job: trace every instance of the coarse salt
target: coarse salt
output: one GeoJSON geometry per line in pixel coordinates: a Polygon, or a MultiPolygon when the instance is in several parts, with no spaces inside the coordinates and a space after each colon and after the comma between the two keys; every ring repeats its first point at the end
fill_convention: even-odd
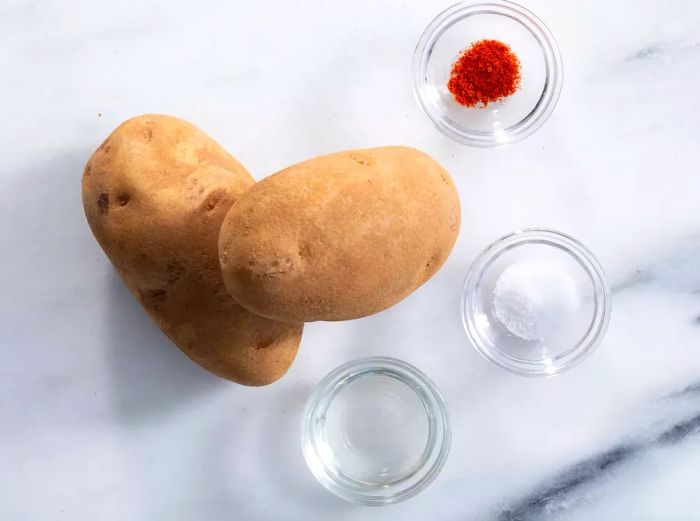
{"type": "Polygon", "coordinates": [[[575,314],[580,304],[580,294],[576,281],[555,264],[522,261],[506,268],[497,280],[493,295],[494,316],[512,334],[524,340],[533,341],[545,341],[550,339],[568,323],[575,314]]]}

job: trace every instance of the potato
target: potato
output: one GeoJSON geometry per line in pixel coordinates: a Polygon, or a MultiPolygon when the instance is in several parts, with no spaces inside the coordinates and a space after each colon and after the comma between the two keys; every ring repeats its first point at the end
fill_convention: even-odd
{"type": "Polygon", "coordinates": [[[85,167],[82,184],[84,210],[93,234],[132,293],[167,336],[194,361],[216,375],[247,385],[265,385],[283,376],[294,359],[302,333],[302,324],[281,323],[254,315],[238,305],[225,289],[218,260],[217,245],[219,230],[223,219],[233,202],[255,183],[241,164],[198,128],[184,121],[164,115],[143,115],[124,122],[96,150],[85,167]]]}
{"type": "Polygon", "coordinates": [[[225,283],[234,298],[251,312],[273,319],[288,321],[343,320],[367,316],[396,304],[429,279],[443,264],[455,243],[460,224],[460,206],[455,186],[445,170],[426,154],[414,149],[402,147],[387,147],[335,153],[309,160],[285,169],[258,183],[238,200],[224,219],[219,240],[219,255],[225,283]]]}

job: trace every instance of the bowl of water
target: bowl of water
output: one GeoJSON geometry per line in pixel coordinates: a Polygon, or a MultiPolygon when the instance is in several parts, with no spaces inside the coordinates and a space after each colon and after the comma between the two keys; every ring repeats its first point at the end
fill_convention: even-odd
{"type": "Polygon", "coordinates": [[[350,362],[335,369],[321,381],[308,399],[301,426],[303,452],[309,468],[321,484],[334,494],[350,502],[373,506],[387,505],[408,499],[423,490],[437,477],[448,455],[451,435],[447,412],[443,397],[433,382],[419,370],[407,363],[393,358],[373,357],[350,362]]]}

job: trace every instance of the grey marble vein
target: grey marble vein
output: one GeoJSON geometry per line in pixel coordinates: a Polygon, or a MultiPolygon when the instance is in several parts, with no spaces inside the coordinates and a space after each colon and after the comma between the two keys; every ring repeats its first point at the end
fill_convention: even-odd
{"type": "Polygon", "coordinates": [[[679,391],[670,394],[665,398],[672,399],[684,397],[691,395],[700,394],[700,382],[696,382],[688,385],[679,391]]]}
{"type": "Polygon", "coordinates": [[[632,288],[636,288],[644,285],[655,284],[669,290],[685,292],[694,295],[700,293],[700,233],[691,233],[679,238],[670,243],[664,243],[652,251],[647,262],[643,266],[638,266],[626,276],[611,285],[613,293],[620,293],[632,288]]]}
{"type": "Polygon", "coordinates": [[[652,276],[646,271],[640,268],[638,268],[629,276],[625,279],[612,285],[611,290],[613,294],[619,293],[629,289],[643,285],[652,281],[652,276]]]}
{"type": "Polygon", "coordinates": [[[625,60],[627,62],[632,62],[638,60],[651,60],[656,59],[666,54],[671,52],[694,51],[700,48],[700,43],[694,42],[689,43],[670,45],[663,45],[655,44],[647,46],[634,53],[630,54],[625,60]]]}
{"type": "MultiPolygon", "coordinates": [[[[606,478],[611,470],[622,465],[643,452],[658,446],[676,444],[693,435],[700,433],[700,411],[699,413],[675,424],[650,441],[619,445],[611,449],[581,461],[568,468],[528,496],[518,501],[511,507],[503,511],[499,517],[499,521],[527,521],[536,519],[544,512],[555,510],[557,505],[563,501],[569,496],[577,494],[580,488],[606,478]]],[[[700,388],[700,384],[681,391],[685,394],[697,392],[700,388]]]]}

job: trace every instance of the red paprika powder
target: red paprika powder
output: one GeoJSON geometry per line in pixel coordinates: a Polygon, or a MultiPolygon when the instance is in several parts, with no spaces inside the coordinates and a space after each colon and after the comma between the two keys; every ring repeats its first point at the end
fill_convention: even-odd
{"type": "Polygon", "coordinates": [[[515,93],[521,82],[520,61],[508,45],[500,41],[484,39],[473,43],[469,48],[463,51],[453,65],[447,86],[458,104],[468,107],[473,107],[478,104],[485,106],[489,103],[500,100],[515,93]]]}

